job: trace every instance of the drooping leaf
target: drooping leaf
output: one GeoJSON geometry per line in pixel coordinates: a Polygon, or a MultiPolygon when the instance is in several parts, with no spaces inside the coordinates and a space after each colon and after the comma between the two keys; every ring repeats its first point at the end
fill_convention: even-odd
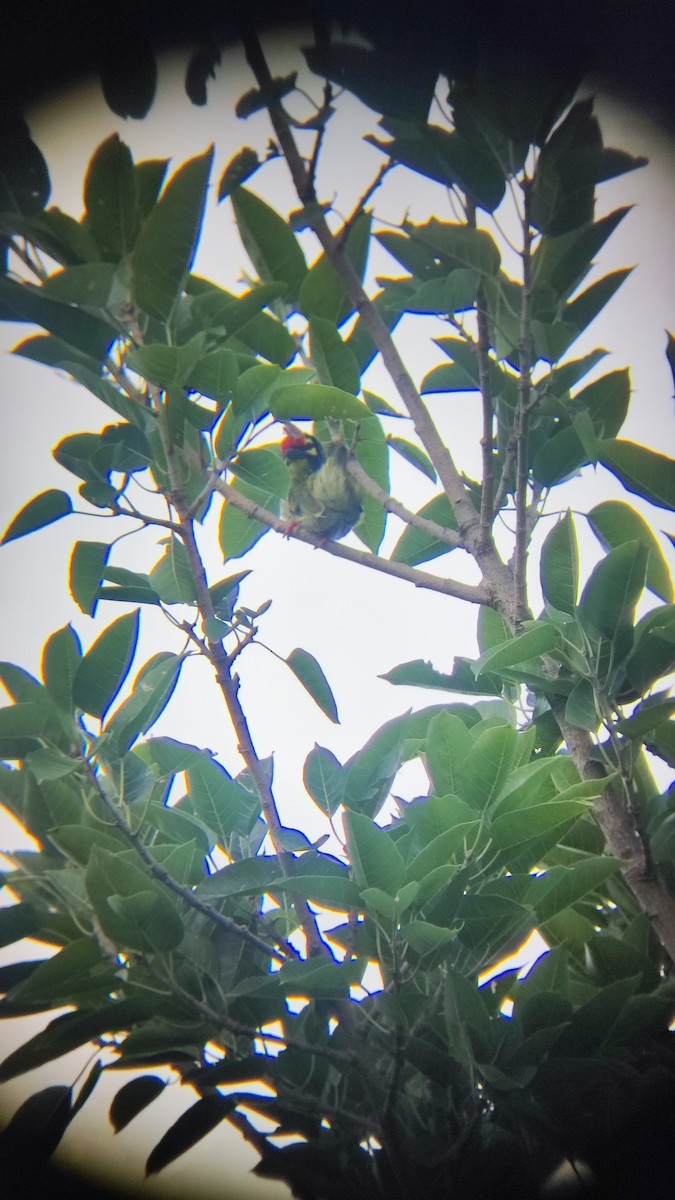
{"type": "Polygon", "coordinates": [[[15,1112],[3,1131],[3,1137],[14,1149],[15,1153],[30,1154],[31,1163],[45,1162],[54,1153],[72,1119],[72,1088],[65,1085],[51,1085],[28,1097],[15,1112]]]}
{"type": "Polygon", "coordinates": [[[316,744],[306,759],[303,772],[303,780],[307,791],[322,812],[332,817],[342,802],[345,786],[345,775],[343,766],[330,750],[316,744]]]}
{"type": "Polygon", "coordinates": [[[64,491],[57,489],[49,489],[28,502],[24,507],[13,519],[1,539],[0,544],[4,544],[51,524],[72,512],[73,508],[70,496],[64,491]]]}
{"type": "Polygon", "coordinates": [[[70,563],[70,588],[73,598],[84,613],[90,616],[94,616],[97,604],[97,596],[111,547],[108,543],[77,541],[74,545],[70,563]]]}
{"type": "Polygon", "coordinates": [[[0,281],[0,320],[19,321],[37,325],[98,363],[103,361],[111,344],[117,336],[116,328],[83,310],[49,297],[46,292],[27,283],[21,283],[4,276],[0,281]]]}
{"type": "Polygon", "coordinates": [[[46,1063],[50,1062],[104,1034],[128,1029],[147,1015],[147,1010],[135,1000],[108,1001],[95,1011],[67,1013],[52,1020],[47,1027],[6,1057],[0,1066],[0,1082],[5,1082],[46,1063]]]}
{"type": "Polygon", "coordinates": [[[656,505],[671,511],[675,510],[675,465],[672,459],[640,445],[628,441],[608,438],[598,443],[598,460],[616,476],[627,490],[638,495],[656,505]]]}
{"type": "MultiPolygon", "coordinates": [[[[411,524],[406,527],[393,550],[391,556],[392,561],[415,566],[449,552],[455,548],[452,544],[435,536],[430,532],[411,524]]],[[[444,492],[423,505],[417,515],[451,530],[457,530],[457,523],[451,504],[444,492]]]]}
{"type": "Polygon", "coordinates": [[[286,662],[312,698],[330,720],[334,723],[339,723],[337,708],[333,695],[322,669],[316,659],[307,651],[301,648],[296,648],[286,657],[286,662]]]}
{"type": "Polygon", "coordinates": [[[387,436],[387,442],[397,453],[434,483],[437,479],[436,470],[427,455],[416,445],[393,435],[387,436]]]}
{"type": "Polygon", "coordinates": [[[166,1085],[166,1081],[155,1075],[143,1075],[130,1080],[116,1094],[110,1106],[109,1113],[109,1118],[115,1132],[118,1133],[124,1128],[160,1094],[166,1085]]]}

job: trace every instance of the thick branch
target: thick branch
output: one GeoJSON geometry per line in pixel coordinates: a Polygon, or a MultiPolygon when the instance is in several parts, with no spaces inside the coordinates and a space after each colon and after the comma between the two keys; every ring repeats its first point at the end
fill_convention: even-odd
{"type": "MultiPolygon", "coordinates": [[[[634,821],[619,788],[609,785],[594,806],[594,814],[604,835],[608,852],[622,861],[622,875],[655,931],[671,960],[675,965],[675,899],[650,871],[647,856],[634,821]]],[[[603,778],[603,768],[592,756],[593,745],[587,733],[569,724],[564,715],[564,703],[559,698],[548,696],[551,706],[570,753],[583,778],[603,778]]]]}
{"type": "Polygon", "coordinates": [[[529,215],[530,203],[530,182],[526,179],[523,185],[524,209],[522,224],[523,236],[523,282],[519,350],[519,396],[515,420],[516,470],[515,506],[516,510],[516,538],[513,569],[514,574],[515,610],[518,625],[526,618],[527,606],[527,553],[529,540],[527,491],[529,478],[528,438],[532,383],[531,378],[532,347],[531,326],[531,252],[532,232],[529,215]]]}
{"type": "Polygon", "coordinates": [[[405,581],[419,588],[433,591],[472,603],[489,605],[493,603],[491,593],[484,586],[467,584],[460,581],[440,578],[426,572],[335,542],[328,542],[301,529],[288,531],[288,523],[239,493],[233,486],[222,480],[216,479],[213,483],[214,488],[236,507],[252,518],[258,520],[285,537],[292,537],[307,543],[332,555],[405,581]]]}

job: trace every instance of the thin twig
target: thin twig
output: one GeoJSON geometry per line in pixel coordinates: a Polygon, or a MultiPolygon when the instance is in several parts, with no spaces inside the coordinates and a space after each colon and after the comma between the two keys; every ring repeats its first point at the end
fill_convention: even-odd
{"type": "MultiPolygon", "coordinates": [[[[89,768],[89,776],[99,798],[116,825],[129,841],[145,864],[153,877],[177,895],[189,906],[199,912],[213,923],[240,938],[278,962],[284,962],[289,957],[294,957],[286,947],[282,950],[266,942],[209,904],[205,902],[193,892],[179,883],[169,872],[156,861],[138,834],[133,832],[121,811],[107,795],[101,785],[96,773],[91,765],[87,764],[89,768]]],[[[284,945],[283,940],[279,939],[280,946],[284,945]]]]}

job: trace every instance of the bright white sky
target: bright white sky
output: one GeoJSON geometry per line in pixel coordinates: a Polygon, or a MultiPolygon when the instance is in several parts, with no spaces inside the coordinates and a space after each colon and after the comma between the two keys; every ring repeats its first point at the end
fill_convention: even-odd
{"type": "MultiPolygon", "coordinates": [[[[475,654],[475,614],[460,603],[362,569],[270,532],[246,560],[223,566],[212,521],[202,541],[211,583],[246,566],[255,570],[243,586],[240,601],[254,609],[269,598],[274,603],[261,622],[261,640],[283,657],[300,645],[318,657],[333,688],[342,723],[331,726],[283,664],[259,647],[241,657],[242,697],[260,755],[275,754],[278,801],[284,821],[318,837],[325,827],[302,788],[302,763],[316,741],[345,760],[389,717],[444,700],[443,694],[392,686],[377,677],[398,663],[417,658],[430,659],[440,671],[451,671],[453,656],[475,654]]],[[[672,453],[672,381],[665,360],[665,328],[675,326],[675,294],[672,281],[675,241],[671,210],[675,147],[635,116],[599,102],[606,144],[650,156],[648,168],[600,186],[598,216],[625,202],[637,204],[602,252],[598,273],[639,263],[607,311],[574,347],[575,357],[601,344],[611,351],[598,372],[631,365],[634,394],[624,436],[672,453]]],[[[171,157],[173,169],[215,140],[216,156],[205,232],[194,270],[232,289],[249,265],[236,235],[229,203],[216,206],[215,187],[225,164],[244,143],[264,152],[270,130],[264,113],[240,122],[232,112],[237,98],[253,84],[247,68],[227,53],[204,110],[191,106],[182,87],[183,64],[169,59],[162,66],[157,103],[143,122],[122,122],[107,109],[95,81],[29,115],[31,128],[53,174],[51,203],[79,217],[84,169],[94,149],[116,129],[137,158],[171,157]]],[[[0,488],[0,529],[34,494],[54,486],[75,492],[75,481],[51,457],[51,448],[68,433],[99,428],[115,416],[68,379],[40,365],[2,355],[4,450],[0,488]]],[[[38,673],[42,646],[51,632],[72,621],[86,647],[123,608],[101,604],[96,624],[78,611],[67,590],[67,564],[74,539],[117,536],[120,527],[95,518],[72,517],[2,549],[0,656],[38,673]]],[[[64,1140],[65,1156],[109,1163],[117,1178],[141,1179],[144,1158],[155,1139],[194,1098],[174,1087],[112,1143],[103,1105],[86,1106],[64,1140]]],[[[346,216],[383,159],[359,137],[374,128],[374,114],[346,96],[328,129],[318,191],[346,216]]],[[[233,740],[206,666],[190,661],[172,705],[153,731],[213,749],[231,771],[239,770],[233,740]]],[[[226,1161],[236,1195],[288,1195],[286,1189],[245,1176],[256,1156],[242,1147],[233,1166],[233,1134],[223,1127],[142,1190],[194,1196],[209,1176],[208,1159],[226,1161]]],[[[398,168],[390,174],[376,199],[378,213],[394,223],[435,214],[452,220],[441,188],[398,168]]],[[[431,408],[460,466],[478,473],[479,414],[468,397],[433,398],[431,408]]],[[[444,357],[428,340],[446,330],[412,316],[404,321],[396,338],[416,381],[444,357]]],[[[47,1082],[69,1082],[87,1056],[77,1054],[0,1089],[6,1112],[47,1082]]],[[[584,511],[621,490],[603,469],[559,490],[555,503],[584,511]]],[[[270,163],[249,184],[284,214],[298,206],[282,161],[270,163]]],[[[111,561],[147,572],[162,554],[153,533],[122,541],[111,561]]],[[[180,648],[158,613],[145,609],[134,672],[157,648],[180,648]]],[[[416,509],[435,492],[420,475],[401,461],[393,470],[392,491],[416,509]]],[[[456,553],[424,568],[476,580],[472,564],[456,553]]],[[[3,1055],[27,1036],[28,1022],[7,1022],[0,1030],[3,1055]]],[[[14,850],[28,844],[12,822],[0,822],[0,844],[14,850]]],[[[272,73],[285,73],[299,65],[279,43],[271,54],[272,73]]],[[[5,351],[31,332],[27,326],[0,326],[0,348],[5,351]]],[[[397,399],[383,371],[374,369],[367,385],[396,405],[397,399]]],[[[420,774],[408,770],[399,781],[398,793],[410,798],[421,785],[420,774]]],[[[398,274],[397,266],[382,252],[371,259],[372,274],[398,274]]],[[[321,83],[305,71],[298,82],[319,99],[321,83]]],[[[587,566],[598,558],[598,546],[591,537],[583,540],[587,566]]],[[[119,1075],[97,1088],[109,1099],[124,1079],[119,1075]]],[[[665,528],[668,514],[642,507],[657,528],[665,528]]],[[[395,544],[401,526],[393,519],[383,552],[395,544]]],[[[310,259],[317,253],[311,237],[303,235],[310,259]]],[[[29,1024],[33,1032],[46,1022],[40,1017],[29,1024]]]]}

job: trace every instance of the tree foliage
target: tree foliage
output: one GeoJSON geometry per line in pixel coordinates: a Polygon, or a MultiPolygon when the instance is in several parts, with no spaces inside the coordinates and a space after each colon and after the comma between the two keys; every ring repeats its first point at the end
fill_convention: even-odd
{"type": "MultiPolygon", "coordinates": [[[[171,1072],[194,1090],[196,1100],[149,1154],[147,1173],[158,1172],[223,1121],[231,1121],[260,1152],[259,1174],[284,1178],[300,1197],[480,1195],[507,1171],[532,1196],[556,1161],[568,1155],[607,1173],[621,1127],[637,1113],[654,1044],[670,1055],[675,935],[673,794],[661,794],[646,751],[673,766],[673,589],[659,536],[626,499],[603,501],[583,516],[566,511],[548,530],[539,557],[543,611],[531,610],[526,564],[544,508],[556,510],[556,487],[591,465],[605,467],[630,494],[672,511],[672,460],[620,436],[631,396],[628,369],[597,373],[602,350],[575,357],[575,344],[629,274],[624,270],[587,282],[594,260],[628,209],[595,219],[596,186],[645,163],[605,144],[590,101],[535,73],[512,93],[506,62],[490,60],[450,85],[448,123],[426,120],[437,79],[420,74],[393,89],[386,62],[364,47],[317,45],[305,54],[325,90],[310,122],[292,118],[296,74],[273,80],[256,36],[244,41],[255,84],[237,103],[239,117],[267,108],[273,137],[266,159],[284,155],[298,192],[298,210],[280,214],[248,185],[264,184],[265,149],[243,148],[217,182],[256,274],[237,295],[192,272],[212,166],[212,148],[167,174],[166,162],[136,161],[116,134],[99,146],[87,169],[81,219],[48,207],[49,171],[26,133],[20,174],[3,188],[1,318],[39,326],[14,352],[66,372],[112,411],[104,429],[68,434],[53,451],[87,510],[156,530],[159,556],[145,574],[124,566],[124,542],[76,541],[69,564],[72,599],[94,621],[101,600],[124,608],[85,648],[70,624],[45,643],[40,680],[13,663],[0,664],[10,703],[0,710],[1,801],[39,846],[13,855],[3,881],[16,902],[0,910],[2,945],[31,935],[54,950],[45,959],[1,968],[2,1018],[68,1009],[3,1061],[0,1079],[8,1080],[96,1040],[102,1058],[77,1098],[64,1084],[29,1100],[50,1153],[104,1071],[134,1067],[141,1073],[116,1094],[110,1120],[120,1130],[157,1097],[171,1072]],[[318,842],[279,821],[270,764],[257,756],[239,694],[237,669],[265,618],[238,603],[249,550],[272,530],[282,533],[290,475],[277,443],[289,421],[345,444],[364,509],[353,544],[325,543],[299,528],[289,532],[323,551],[477,606],[480,656],[444,674],[422,659],[393,666],[385,679],[445,693],[443,701],[388,722],[345,762],[317,744],[303,766],[305,792],[326,820],[318,842]],[[343,224],[315,183],[338,83],[380,112],[381,173],[343,224]],[[210,662],[243,759],[230,770],[206,749],[151,732],[196,655],[210,662]],[[474,480],[456,464],[431,416],[426,397],[460,392],[483,412],[482,475],[474,480]],[[438,216],[393,230],[379,225],[372,198],[382,176],[396,167],[438,183],[438,216]],[[444,320],[443,360],[415,387],[391,333],[417,313],[444,320]],[[184,635],[182,651],[157,651],[130,679],[143,615],[150,604],[184,635]],[[389,456],[400,455],[438,488],[416,513],[389,492],[389,456]],[[520,219],[519,274],[510,274],[492,214],[511,193],[520,219]],[[551,948],[523,979],[511,970],[483,979],[536,928],[551,948]],[[207,579],[195,533],[211,517],[226,566],[222,579],[207,579]],[[401,765],[417,760],[426,768],[428,793],[405,803],[392,792],[401,765]],[[394,406],[369,392],[364,373],[381,360],[398,394],[394,406]],[[596,535],[604,554],[586,579],[580,571],[578,525],[596,535]],[[375,238],[398,272],[371,287],[366,258],[375,238]],[[453,575],[454,550],[473,556],[481,579],[471,586],[453,575]],[[380,554],[390,513],[406,526],[391,554],[380,554]],[[292,1139],[282,1148],[257,1128],[256,1114],[292,1139]],[[308,262],[300,230],[316,234],[319,255],[308,262]],[[497,524],[506,513],[515,529],[507,550],[497,524]],[[382,986],[359,987],[374,963],[382,986]]],[[[5,543],[70,516],[72,492],[52,488],[29,500],[4,532],[5,543]]],[[[329,720],[338,719],[331,687],[315,657],[299,646],[286,663],[329,720]]],[[[198,104],[219,56],[201,50],[188,69],[188,92],[198,104]]]]}

